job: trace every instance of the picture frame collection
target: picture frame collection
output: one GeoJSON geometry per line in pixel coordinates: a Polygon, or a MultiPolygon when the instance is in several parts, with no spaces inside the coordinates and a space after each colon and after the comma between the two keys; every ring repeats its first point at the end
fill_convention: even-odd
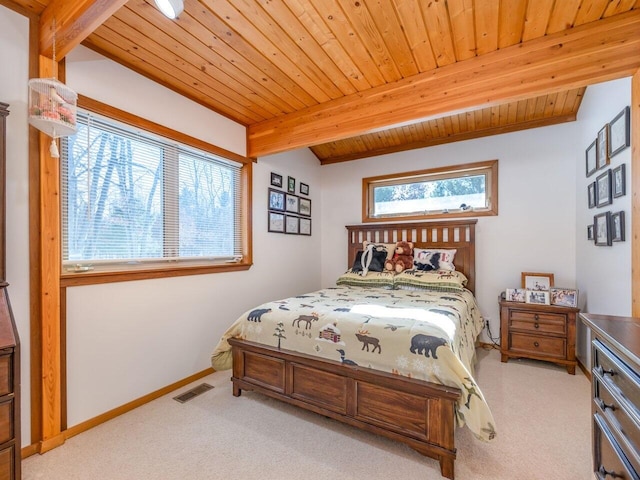
{"type": "MultiPolygon", "coordinates": [[[[608,123],[599,130],[596,138],[587,148],[585,152],[586,178],[601,171],[587,187],[588,208],[602,208],[613,204],[614,199],[626,195],[626,164],[622,163],[615,167],[608,168],[613,157],[630,146],[630,107],[627,106],[608,123]]],[[[593,224],[587,226],[587,239],[593,241],[595,246],[610,246],[615,242],[625,242],[625,211],[619,211],[615,212],[607,211],[594,214],[593,224]]]]}
{"type": "Polygon", "coordinates": [[[576,289],[554,286],[554,273],[521,272],[521,288],[506,288],[504,296],[505,301],[543,305],[551,305],[577,308],[578,302],[578,290],[576,289]]]}
{"type": "Polygon", "coordinates": [[[311,199],[307,198],[309,194],[309,185],[301,182],[299,184],[299,195],[296,194],[296,178],[287,175],[285,186],[284,176],[271,171],[270,186],[268,190],[268,232],[308,236],[312,235],[311,199]]]}

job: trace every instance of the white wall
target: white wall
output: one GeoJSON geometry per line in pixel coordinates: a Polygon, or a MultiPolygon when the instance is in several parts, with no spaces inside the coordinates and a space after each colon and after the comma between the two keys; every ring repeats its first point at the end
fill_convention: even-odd
{"type": "MultiPolygon", "coordinates": [[[[261,302],[314,290],[320,288],[320,223],[319,186],[320,164],[310,151],[306,150],[263,158],[253,167],[253,242],[254,266],[248,271],[68,288],[67,318],[68,425],[72,426],[183,378],[210,366],[210,354],[227,326],[243,312],[261,302]],[[267,233],[267,202],[271,171],[295,178],[311,186],[313,235],[309,237],[267,233]]],[[[80,52],[73,51],[67,62],[67,83],[79,93],[93,98],[241,154],[245,154],[246,140],[244,128],[92,52],[80,47],[80,52]]]]}
{"type": "Polygon", "coordinates": [[[346,269],[346,224],[361,223],[361,184],[364,177],[495,159],[499,159],[499,216],[479,217],[476,229],[476,292],[481,313],[490,321],[493,337],[500,335],[497,295],[507,287],[519,287],[523,271],[555,273],[556,285],[575,287],[575,174],[577,129],[575,123],[535,129],[355,161],[322,166],[322,284],[330,284],[346,269]]]}
{"type": "MultiPolygon", "coordinates": [[[[578,117],[579,136],[576,148],[581,154],[576,164],[576,200],[577,204],[576,241],[576,276],[580,293],[580,303],[583,311],[592,313],[627,316],[631,316],[631,242],[630,238],[631,210],[631,148],[625,149],[612,158],[609,167],[599,170],[587,178],[585,172],[585,149],[596,139],[598,131],[615,117],[625,106],[629,106],[631,101],[631,78],[626,78],[621,80],[595,85],[588,88],[582,102],[578,117]],[[587,186],[608,169],[616,167],[626,163],[627,191],[625,196],[613,199],[613,203],[604,207],[589,209],[587,201],[587,186]],[[613,212],[625,211],[626,242],[615,242],[610,246],[595,246],[593,241],[587,240],[587,225],[593,224],[593,215],[609,211],[613,212]]],[[[578,358],[588,366],[590,355],[588,330],[579,322],[578,327],[578,358]]]]}
{"type": "Polygon", "coordinates": [[[10,104],[10,114],[7,118],[6,217],[7,236],[6,240],[7,280],[10,284],[9,294],[21,342],[21,389],[22,445],[28,445],[30,441],[30,349],[29,268],[28,205],[29,201],[28,180],[28,142],[27,99],[29,27],[28,19],[0,5],[0,65],[4,65],[0,72],[0,102],[10,104]]]}

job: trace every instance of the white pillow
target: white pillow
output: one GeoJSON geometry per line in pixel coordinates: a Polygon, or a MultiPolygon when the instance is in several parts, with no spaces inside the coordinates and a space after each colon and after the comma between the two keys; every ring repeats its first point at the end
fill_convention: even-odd
{"type": "Polygon", "coordinates": [[[426,249],[414,248],[414,263],[417,269],[421,270],[420,266],[431,265],[430,270],[445,270],[454,271],[455,269],[454,260],[457,249],[426,249]],[[433,257],[436,253],[439,254],[437,260],[433,257]]]}

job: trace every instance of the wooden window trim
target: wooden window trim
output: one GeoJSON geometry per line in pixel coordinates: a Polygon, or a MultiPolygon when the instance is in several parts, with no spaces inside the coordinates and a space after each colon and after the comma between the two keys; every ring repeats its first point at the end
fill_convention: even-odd
{"type": "Polygon", "coordinates": [[[479,162],[406,172],[363,178],[362,185],[362,223],[368,223],[398,221],[418,221],[485,216],[493,216],[498,215],[498,159],[479,162]],[[414,215],[405,215],[378,217],[373,217],[369,215],[371,204],[370,187],[373,183],[396,180],[409,179],[413,177],[425,175],[436,175],[449,172],[454,173],[472,169],[482,169],[490,169],[491,181],[489,194],[491,199],[490,209],[482,210],[460,211],[444,213],[437,213],[414,215]]]}
{"type": "Polygon", "coordinates": [[[143,267],[124,270],[115,267],[85,272],[74,272],[62,271],[60,275],[60,287],[66,287],[181,276],[219,273],[248,270],[252,264],[252,229],[251,214],[252,159],[234,153],[174,130],[84,96],[79,95],[78,100],[79,107],[114,120],[139,128],[175,141],[242,164],[241,171],[241,181],[244,193],[241,206],[243,222],[242,260],[234,264],[205,264],[191,263],[180,265],[168,265],[160,260],[157,264],[151,263],[143,267]]]}

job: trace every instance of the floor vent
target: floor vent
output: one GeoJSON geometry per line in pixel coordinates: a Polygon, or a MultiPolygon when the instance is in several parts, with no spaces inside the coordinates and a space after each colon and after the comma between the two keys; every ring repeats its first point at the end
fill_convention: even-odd
{"type": "Polygon", "coordinates": [[[181,403],[184,403],[209,390],[215,388],[208,384],[204,383],[191,389],[173,398],[175,400],[181,403]]]}

